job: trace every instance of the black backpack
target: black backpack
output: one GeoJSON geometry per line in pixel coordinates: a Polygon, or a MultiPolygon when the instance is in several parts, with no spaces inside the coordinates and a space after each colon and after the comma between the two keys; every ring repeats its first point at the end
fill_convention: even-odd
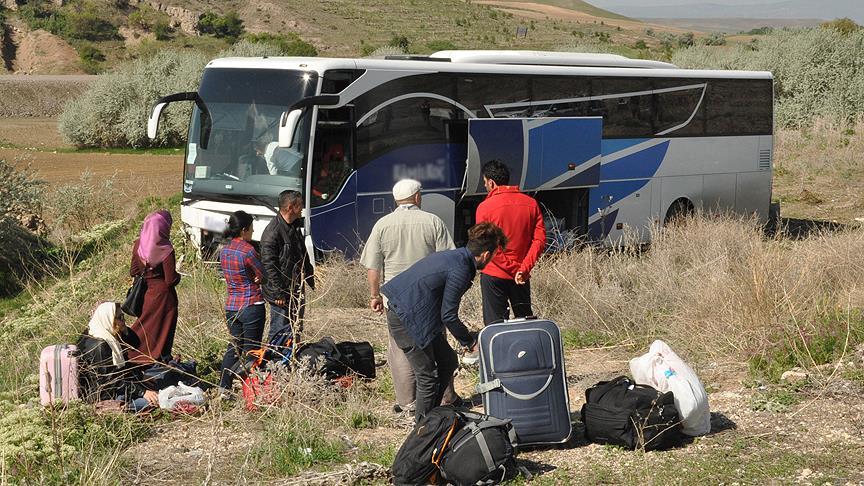
{"type": "Polygon", "coordinates": [[[681,423],[672,392],[661,393],[650,386],[636,384],[623,375],[612,380],[600,382],[586,391],[586,403],[582,406],[581,415],[585,428],[586,439],[596,443],[624,446],[632,450],[638,448],[646,450],[662,449],[677,445],[681,439],[681,423]]]}
{"type": "Polygon", "coordinates": [[[371,379],[375,378],[375,365],[373,347],[367,342],[344,342],[336,344],[332,338],[326,337],[317,342],[302,345],[296,350],[295,355],[298,361],[308,361],[309,367],[329,380],[333,380],[345,376],[352,372],[364,378],[371,379]]]}
{"type": "Polygon", "coordinates": [[[434,409],[421,419],[406,439],[396,455],[391,469],[394,485],[438,484],[440,480],[459,486],[480,484],[489,485],[496,484],[503,480],[508,473],[515,470],[515,451],[512,443],[515,439],[515,433],[509,420],[504,420],[449,406],[442,406],[434,409]]]}
{"type": "Polygon", "coordinates": [[[440,464],[441,476],[453,485],[491,485],[500,483],[508,474],[515,471],[515,450],[512,444],[516,441],[515,431],[509,419],[504,420],[486,415],[465,411],[460,411],[466,423],[452,438],[440,464]]]}
{"type": "Polygon", "coordinates": [[[448,406],[441,406],[431,410],[417,423],[400,448],[395,457],[391,469],[394,485],[438,484],[438,467],[445,451],[456,433],[461,430],[465,423],[465,419],[456,407],[448,406]]]}

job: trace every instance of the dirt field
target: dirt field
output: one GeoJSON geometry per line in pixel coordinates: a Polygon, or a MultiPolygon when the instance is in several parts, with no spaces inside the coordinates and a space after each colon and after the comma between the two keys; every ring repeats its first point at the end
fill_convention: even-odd
{"type": "Polygon", "coordinates": [[[182,152],[175,155],[116,154],[93,152],[64,152],[71,148],[63,142],[57,131],[56,118],[0,118],[0,158],[22,165],[28,165],[38,172],[39,177],[53,184],[77,181],[83,171],[88,170],[97,177],[116,176],[117,188],[132,204],[149,195],[168,196],[181,191],[182,152]]]}

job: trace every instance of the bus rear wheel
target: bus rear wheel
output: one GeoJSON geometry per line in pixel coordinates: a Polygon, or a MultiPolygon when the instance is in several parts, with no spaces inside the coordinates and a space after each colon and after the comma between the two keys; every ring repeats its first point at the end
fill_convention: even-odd
{"type": "Polygon", "coordinates": [[[679,198],[672,203],[667,211],[664,221],[664,226],[673,226],[682,224],[685,220],[693,214],[695,209],[692,202],[685,198],[679,198]]]}

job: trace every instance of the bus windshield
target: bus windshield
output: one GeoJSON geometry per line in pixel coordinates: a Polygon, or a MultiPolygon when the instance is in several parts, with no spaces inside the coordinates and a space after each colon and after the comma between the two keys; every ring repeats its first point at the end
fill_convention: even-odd
{"type": "Polygon", "coordinates": [[[290,148],[280,148],[277,143],[280,117],[292,104],[305,97],[314,95],[317,79],[316,73],[276,69],[244,69],[213,68],[205,70],[198,92],[211,114],[211,129],[206,150],[200,146],[201,114],[198,108],[194,108],[190,123],[184,185],[184,193],[191,195],[209,195],[226,199],[256,197],[271,200],[285,189],[302,190],[309,139],[311,110],[306,110],[294,135],[293,144],[290,148]]]}

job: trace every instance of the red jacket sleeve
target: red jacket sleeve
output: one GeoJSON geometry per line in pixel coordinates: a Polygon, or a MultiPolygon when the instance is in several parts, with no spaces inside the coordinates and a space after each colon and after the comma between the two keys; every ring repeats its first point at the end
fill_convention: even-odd
{"type": "Polygon", "coordinates": [[[530,275],[530,273],[543,251],[545,246],[546,236],[545,226],[541,211],[535,202],[534,210],[535,216],[535,225],[532,238],[532,242],[526,255],[519,267],[519,271],[524,273],[526,278],[530,275]]]}

